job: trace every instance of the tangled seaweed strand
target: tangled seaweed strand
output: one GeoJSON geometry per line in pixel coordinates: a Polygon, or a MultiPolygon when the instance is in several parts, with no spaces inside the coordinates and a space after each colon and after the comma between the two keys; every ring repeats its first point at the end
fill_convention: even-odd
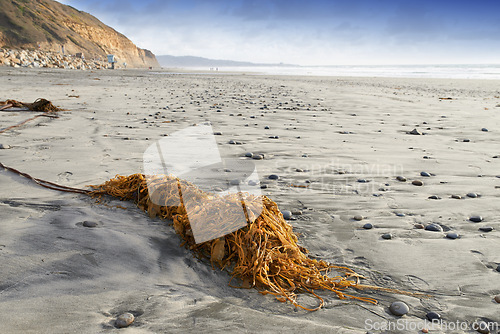
{"type": "MultiPolygon", "coordinates": [[[[261,294],[272,294],[281,302],[288,301],[295,306],[310,311],[318,310],[324,305],[324,301],[314,290],[331,290],[341,299],[351,298],[375,304],[376,300],[372,298],[354,296],[345,292],[347,288],[372,289],[414,295],[414,294],[381,287],[361,285],[359,281],[362,277],[349,268],[332,265],[324,261],[309,258],[306,254],[307,250],[297,244],[298,239],[291,226],[284,219],[276,203],[267,197],[247,194],[229,195],[223,197],[203,192],[191,183],[171,176],[159,175],[153,177],[140,174],[134,174],[129,176],[118,176],[100,185],[90,187],[94,190],[89,195],[96,197],[106,194],[124,200],[133,200],[140,209],[148,212],[149,216],[172,220],[174,228],[184,241],[181,246],[185,245],[199,256],[210,259],[212,266],[216,265],[222,269],[228,270],[232,277],[240,279],[242,288],[256,288],[261,294]],[[227,215],[228,207],[235,205],[246,206],[247,225],[220,238],[196,244],[183,200],[188,196],[194,196],[200,205],[193,211],[188,212],[191,219],[195,215],[203,215],[207,217],[218,214],[230,226],[234,217],[227,215]],[[307,308],[297,303],[297,294],[301,292],[310,293],[320,301],[316,308],[307,308]],[[148,182],[155,184],[157,189],[154,195],[159,197],[152,201],[148,193],[148,182]],[[343,274],[332,277],[328,276],[331,269],[343,274]],[[252,206],[261,208],[262,212],[256,217],[252,206]],[[207,209],[203,202],[211,199],[211,205],[207,209]],[[154,203],[166,203],[163,207],[154,203]]],[[[207,222],[207,229],[214,228],[207,222]]]]}
{"type": "Polygon", "coordinates": [[[31,111],[54,112],[61,111],[61,109],[55,106],[48,100],[41,98],[39,98],[32,103],[28,103],[12,100],[0,101],[0,110],[2,110],[14,107],[21,108],[26,108],[31,111]]]}
{"type": "Polygon", "coordinates": [[[50,101],[40,98],[31,103],[26,103],[14,100],[0,101],[0,111],[15,107],[18,108],[25,108],[29,111],[40,111],[45,113],[40,114],[25,120],[17,124],[4,128],[0,129],[0,133],[19,127],[27,123],[40,117],[58,118],[58,116],[54,113],[63,110],[53,105],[50,101]]]}

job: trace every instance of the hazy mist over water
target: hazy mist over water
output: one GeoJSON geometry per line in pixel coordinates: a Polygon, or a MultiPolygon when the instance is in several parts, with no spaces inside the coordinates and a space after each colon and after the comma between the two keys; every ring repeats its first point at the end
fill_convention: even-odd
{"type": "Polygon", "coordinates": [[[365,66],[361,65],[349,66],[265,66],[243,67],[244,66],[211,68],[203,67],[189,67],[188,70],[195,71],[224,74],[228,72],[247,72],[255,74],[280,75],[322,76],[371,77],[421,78],[465,79],[483,79],[500,80],[500,64],[493,64],[491,65],[381,65],[365,66]]]}

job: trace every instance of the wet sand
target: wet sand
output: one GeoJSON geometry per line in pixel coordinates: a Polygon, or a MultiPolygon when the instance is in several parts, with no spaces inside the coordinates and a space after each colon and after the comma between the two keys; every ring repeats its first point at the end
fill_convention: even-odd
{"type": "MultiPolygon", "coordinates": [[[[366,333],[368,324],[398,321],[387,309],[394,300],[405,301],[411,311],[400,319],[413,323],[423,323],[427,312],[438,312],[446,322],[463,322],[470,326],[479,318],[499,323],[499,304],[492,299],[500,294],[498,266],[500,262],[500,81],[485,80],[296,77],[214,73],[201,74],[136,71],[78,71],[0,68],[0,100],[13,99],[30,102],[42,96],[65,109],[58,119],[39,118],[23,126],[0,134],[0,143],[11,148],[0,150],[0,162],[39,178],[75,187],[99,184],[115,176],[142,172],[142,156],[148,146],[167,135],[201,122],[211,121],[222,156],[243,159],[244,153],[264,154],[264,160],[254,160],[262,183],[269,186],[262,192],[277,202],[282,210],[303,211],[291,222],[311,256],[349,267],[366,276],[365,284],[431,294],[430,299],[367,291],[353,293],[378,299],[378,305],[340,299],[323,291],[326,307],[314,313],[303,311],[252,290],[230,288],[228,273],[213,270],[209,264],[195,259],[189,250],[179,247],[180,240],[168,222],[152,219],[131,204],[112,200],[101,206],[88,197],[45,189],[9,172],[0,170],[0,311],[3,331],[28,333],[99,332],[155,333],[216,332],[255,332],[366,333]],[[137,318],[126,330],[113,327],[116,317],[127,310],[137,318]],[[440,226],[443,232],[422,229],[433,222],[440,226]],[[475,224],[468,218],[479,214],[484,220],[475,224]],[[84,227],[85,220],[97,223],[95,228],[84,227]],[[270,174],[280,175],[279,181],[267,179],[270,174]],[[457,233],[458,239],[446,238],[448,232],[457,233]],[[479,227],[493,227],[492,232],[479,231],[479,227]],[[412,185],[413,180],[423,181],[423,186],[412,185]],[[406,182],[396,180],[397,175],[407,178],[406,182]],[[415,129],[422,135],[408,134],[415,129]],[[373,228],[362,228],[368,222],[373,228]],[[228,144],[232,140],[243,144],[228,144]]],[[[34,116],[26,112],[0,112],[0,130],[34,116]]],[[[300,301],[315,304],[315,299],[303,295],[300,301]]]]}

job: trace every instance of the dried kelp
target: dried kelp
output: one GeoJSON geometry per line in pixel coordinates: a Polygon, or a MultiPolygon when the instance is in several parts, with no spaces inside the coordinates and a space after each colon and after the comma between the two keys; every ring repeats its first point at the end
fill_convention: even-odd
{"type": "MultiPolygon", "coordinates": [[[[140,209],[148,212],[149,216],[172,220],[175,231],[181,236],[185,245],[199,256],[209,258],[213,266],[228,270],[232,277],[239,279],[241,287],[254,288],[264,294],[272,294],[280,301],[284,302],[288,301],[294,305],[303,309],[313,311],[322,307],[325,301],[314,291],[327,290],[334,292],[340,299],[351,298],[377,304],[376,299],[357,296],[345,292],[348,288],[371,289],[410,294],[395,290],[359,284],[361,277],[349,268],[333,265],[324,261],[313,259],[307,256],[308,251],[299,245],[297,236],[293,231],[292,226],[285,221],[276,203],[267,197],[242,193],[219,196],[204,192],[191,183],[172,176],[162,175],[147,177],[141,173],[128,176],[118,176],[100,185],[92,186],[91,196],[111,195],[120,199],[134,201],[140,209]],[[202,215],[208,217],[215,215],[222,219],[229,232],[234,219],[231,215],[229,208],[236,205],[245,207],[246,213],[247,225],[222,237],[202,243],[196,244],[190,222],[194,215],[202,215]],[[319,306],[312,308],[304,307],[297,302],[297,293],[307,292],[319,299],[319,306]],[[186,197],[195,198],[199,204],[194,211],[190,210],[189,218],[183,203],[186,197]],[[148,184],[154,186],[155,194],[149,195],[148,184]],[[211,201],[209,206],[204,205],[204,201],[211,201]],[[334,276],[330,274],[332,270],[338,273],[334,276]],[[258,207],[259,211],[253,209],[258,207]]],[[[214,227],[207,220],[205,229],[209,230],[214,227]]]]}
{"type": "Polygon", "coordinates": [[[14,107],[19,108],[25,108],[30,111],[53,112],[61,111],[62,109],[58,108],[57,106],[53,105],[51,101],[41,98],[40,98],[31,103],[29,103],[13,100],[0,101],[0,110],[2,110],[14,107]]]}

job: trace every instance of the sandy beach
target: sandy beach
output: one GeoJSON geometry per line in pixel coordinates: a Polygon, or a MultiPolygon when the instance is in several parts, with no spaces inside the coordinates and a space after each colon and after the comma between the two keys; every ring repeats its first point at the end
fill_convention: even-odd
{"type": "MultiPolygon", "coordinates": [[[[248,152],[265,155],[263,160],[254,160],[262,184],[268,185],[262,192],[278,203],[281,209],[296,213],[290,222],[312,257],[351,268],[366,277],[365,284],[431,295],[427,298],[372,291],[352,292],[379,300],[378,306],[352,300],[340,300],[332,293],[320,292],[327,305],[316,312],[303,311],[257,291],[228,287],[230,275],[194,258],[167,222],[150,218],[131,203],[109,200],[105,206],[86,196],[48,190],[5,170],[0,171],[0,324],[2,333],[217,333],[353,333],[420,332],[406,329],[385,330],[382,326],[403,320],[407,326],[421,326],[429,312],[436,312],[450,329],[436,328],[430,333],[474,333],[473,325],[479,321],[500,324],[500,304],[493,299],[500,294],[500,80],[477,80],[272,76],[238,73],[176,73],[135,70],[80,71],[0,68],[0,100],[12,99],[28,102],[44,97],[64,109],[57,118],[40,117],[22,126],[0,133],[0,162],[41,179],[79,188],[104,182],[115,176],[142,172],[144,151],[155,141],[194,124],[211,121],[221,156],[243,160],[248,152]],[[127,328],[115,328],[115,318],[126,311],[135,315],[135,322],[127,328]],[[397,318],[388,309],[393,301],[404,301],[409,307],[408,314],[397,318]],[[86,227],[83,222],[96,222],[96,227],[86,227]],[[278,181],[267,178],[271,174],[279,175],[278,181]]],[[[0,111],[0,130],[37,114],[22,111],[0,111]]],[[[301,296],[302,303],[316,303],[313,297],[301,296]]]]}

